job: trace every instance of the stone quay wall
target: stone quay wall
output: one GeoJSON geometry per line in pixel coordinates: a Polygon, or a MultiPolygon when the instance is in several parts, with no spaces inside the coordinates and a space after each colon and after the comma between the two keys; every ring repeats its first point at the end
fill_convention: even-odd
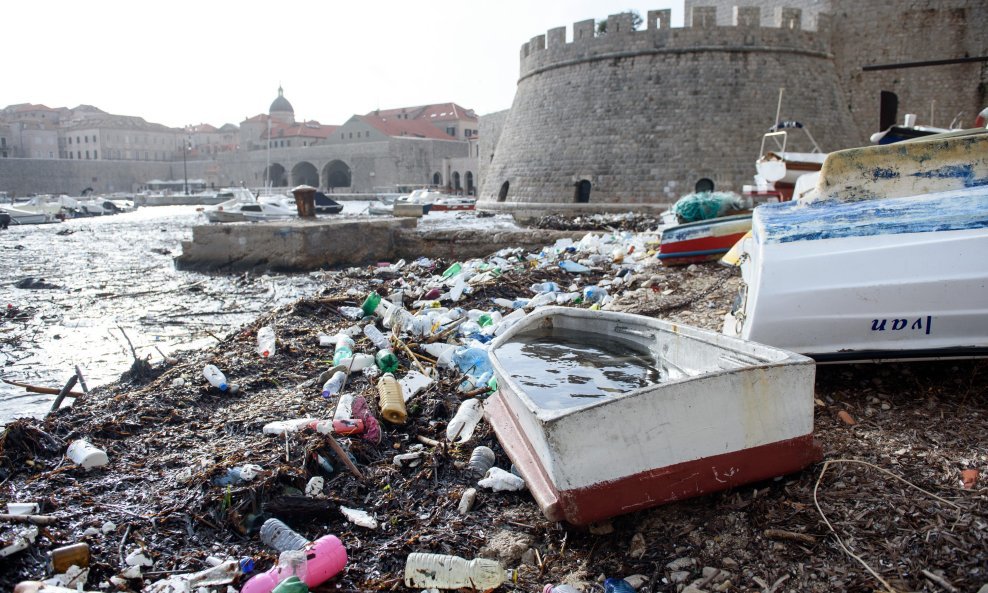
{"type": "MultiPolygon", "coordinates": [[[[781,119],[804,122],[825,152],[856,145],[859,135],[839,87],[830,40],[830,18],[826,15],[816,15],[816,31],[802,30],[800,9],[777,10],[777,27],[763,27],[759,6],[737,8],[732,26],[716,26],[716,7],[694,7],[691,28],[670,28],[670,11],[649,11],[645,30],[633,30],[630,14],[609,16],[606,35],[595,35],[593,19],[573,24],[572,41],[567,42],[565,28],[555,28],[523,45],[518,89],[485,174],[479,206],[510,210],[512,204],[587,202],[609,204],[669,203],[692,190],[699,179],[711,179],[717,189],[738,189],[751,181],[763,134],[774,123],[780,87],[785,89],[781,119]]],[[[811,148],[801,130],[790,133],[788,150],[807,151],[811,148]]]]}

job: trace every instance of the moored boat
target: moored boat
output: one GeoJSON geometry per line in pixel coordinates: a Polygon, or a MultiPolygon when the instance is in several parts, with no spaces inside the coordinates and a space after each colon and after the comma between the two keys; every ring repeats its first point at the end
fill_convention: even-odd
{"type": "Polygon", "coordinates": [[[919,138],[912,141],[840,151],[828,156],[815,187],[795,201],[759,207],[754,211],[752,236],[741,243],[742,290],[731,313],[725,318],[724,333],[804,353],[821,361],[950,358],[988,355],[988,192],[988,130],[971,130],[919,138]]]}
{"type": "Polygon", "coordinates": [[[664,228],[661,233],[658,259],[665,265],[686,265],[719,259],[746,233],[751,229],[752,215],[748,213],[693,222],[664,228]]]}
{"type": "Polygon", "coordinates": [[[9,218],[8,225],[19,225],[44,224],[60,222],[61,219],[53,215],[43,212],[30,211],[11,206],[0,206],[0,212],[5,213],[9,218]]]}
{"type": "Polygon", "coordinates": [[[439,198],[435,199],[430,210],[431,212],[448,211],[454,211],[473,210],[476,206],[476,198],[460,196],[444,196],[439,198]]]}

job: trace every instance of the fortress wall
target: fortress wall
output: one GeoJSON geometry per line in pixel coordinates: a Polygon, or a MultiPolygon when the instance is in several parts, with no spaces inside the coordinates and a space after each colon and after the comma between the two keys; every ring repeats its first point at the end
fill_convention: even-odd
{"type": "Polygon", "coordinates": [[[984,56],[988,56],[988,3],[983,0],[899,0],[892,2],[873,0],[833,0],[833,47],[841,85],[845,92],[855,123],[863,131],[862,140],[879,128],[879,94],[881,90],[894,91],[899,97],[898,122],[906,112],[918,114],[917,123],[927,125],[931,124],[931,107],[933,114],[932,125],[947,127],[958,113],[962,113],[961,124],[972,127],[976,113],[988,106],[988,63],[981,62],[864,72],[862,66],[984,56]]]}
{"type": "Polygon", "coordinates": [[[480,135],[479,160],[478,166],[479,172],[477,184],[478,190],[483,186],[489,164],[492,162],[494,154],[510,110],[505,110],[481,116],[479,120],[478,130],[480,135]]]}
{"type": "MultiPolygon", "coordinates": [[[[182,163],[147,161],[114,161],[27,159],[0,159],[0,190],[13,192],[20,196],[32,193],[65,194],[77,196],[86,188],[92,187],[97,193],[132,192],[153,179],[183,179],[182,163]]],[[[200,178],[204,169],[190,162],[188,169],[189,178],[200,178]]]]}
{"type": "MultiPolygon", "coordinates": [[[[574,23],[572,41],[566,43],[565,30],[554,29],[527,42],[521,49],[521,74],[516,94],[481,189],[480,202],[498,202],[504,182],[509,182],[505,202],[574,203],[577,183],[585,179],[592,184],[590,203],[667,203],[690,191],[702,176],[713,180],[718,189],[737,189],[751,181],[762,135],[774,121],[779,88],[786,87],[782,118],[805,122],[825,151],[851,146],[856,131],[837,83],[838,78],[830,50],[826,18],[821,32],[802,31],[798,10],[788,12],[788,29],[761,28],[759,11],[751,7],[737,15],[744,26],[716,26],[716,9],[697,7],[692,28],[670,29],[668,11],[649,11],[645,30],[632,31],[629,15],[609,16],[606,36],[594,37],[592,20],[574,23]]],[[[808,150],[808,144],[796,142],[789,150],[808,150]]]]}

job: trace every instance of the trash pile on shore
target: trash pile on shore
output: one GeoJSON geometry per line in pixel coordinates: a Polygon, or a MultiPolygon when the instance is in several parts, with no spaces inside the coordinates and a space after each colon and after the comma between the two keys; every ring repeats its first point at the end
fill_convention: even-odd
{"type": "MultiPolygon", "coordinates": [[[[988,464],[983,441],[988,398],[985,361],[817,367],[816,436],[825,450],[825,463],[779,479],[614,518],[606,523],[578,529],[545,520],[479,410],[497,387],[486,363],[486,343],[534,308],[548,304],[642,313],[717,331],[739,284],[735,271],[713,264],[663,269],[653,255],[654,234],[614,231],[548,246],[537,254],[507,249],[483,259],[455,262],[422,259],[323,273],[323,293],[274,310],[208,348],[166,359],[141,377],[98,388],[41,421],[17,420],[0,435],[1,498],[47,520],[0,523],[0,587],[52,577],[51,551],[85,543],[85,565],[59,582],[86,590],[225,591],[227,584],[263,591],[264,573],[279,565],[288,572],[306,564],[286,541],[310,542],[308,570],[328,579],[324,591],[419,590],[432,587],[542,591],[545,584],[566,584],[578,591],[757,591],[974,590],[988,580],[988,490],[979,474],[988,464]],[[421,577],[439,568],[465,572],[466,583],[421,577]],[[417,553],[450,555],[464,559],[421,557],[417,553]]],[[[598,429],[621,434],[620,422],[598,429]]]]}

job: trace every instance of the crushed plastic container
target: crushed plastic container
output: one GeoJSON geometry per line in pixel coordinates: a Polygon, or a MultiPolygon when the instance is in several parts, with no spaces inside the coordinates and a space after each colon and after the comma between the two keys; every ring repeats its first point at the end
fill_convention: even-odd
{"type": "Polygon", "coordinates": [[[461,403],[457,411],[453,417],[448,423],[446,432],[447,438],[457,444],[461,444],[470,440],[476,427],[483,415],[483,405],[481,401],[475,398],[471,398],[461,403]]]}
{"type": "Polygon", "coordinates": [[[406,587],[418,589],[428,588],[455,589],[467,588],[477,591],[484,591],[499,587],[507,579],[506,571],[497,560],[480,558],[469,560],[460,557],[449,555],[421,553],[412,553],[407,557],[404,575],[404,583],[406,587]]]}
{"type": "Polygon", "coordinates": [[[66,455],[77,465],[87,470],[97,467],[106,465],[108,462],[108,457],[105,451],[95,446],[85,439],[79,439],[72,442],[67,448],[66,455]]]}
{"type": "Polygon", "coordinates": [[[377,387],[379,394],[379,405],[382,417],[387,421],[394,424],[405,424],[407,417],[407,413],[399,383],[391,373],[386,373],[378,380],[377,387]]]}

